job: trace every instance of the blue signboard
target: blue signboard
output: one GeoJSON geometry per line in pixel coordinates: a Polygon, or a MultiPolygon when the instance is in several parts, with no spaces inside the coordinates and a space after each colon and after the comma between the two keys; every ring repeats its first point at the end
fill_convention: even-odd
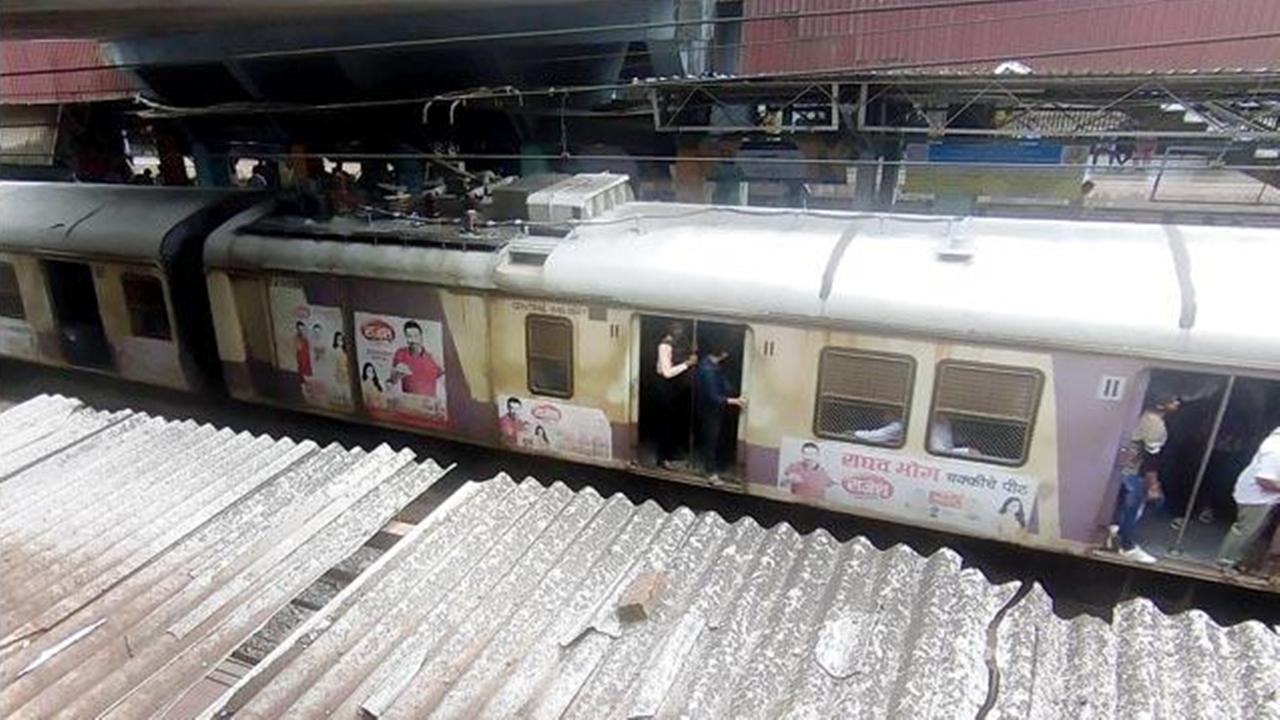
{"type": "Polygon", "coordinates": [[[1063,143],[1048,141],[1003,141],[999,142],[942,140],[927,143],[927,161],[938,163],[988,163],[1011,164],[1058,164],[1063,162],[1063,143]]]}

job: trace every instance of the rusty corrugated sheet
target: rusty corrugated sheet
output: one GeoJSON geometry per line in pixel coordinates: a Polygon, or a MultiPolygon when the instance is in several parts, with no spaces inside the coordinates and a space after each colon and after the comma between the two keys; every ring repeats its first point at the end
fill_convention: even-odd
{"type": "Polygon", "coordinates": [[[743,74],[814,71],[835,68],[922,64],[991,71],[996,63],[984,58],[1021,60],[1039,72],[1134,70],[1139,71],[1270,67],[1276,64],[1277,39],[1273,38],[1035,58],[1043,53],[1221,37],[1280,31],[1280,3],[1267,0],[1042,0],[911,10],[910,5],[938,3],[928,0],[744,0],[741,65],[743,74]],[[902,6],[890,12],[809,15],[830,11],[875,9],[902,6]]]}
{"type": "Polygon", "coordinates": [[[443,474],[434,463],[418,464],[411,453],[383,447],[367,452],[246,434],[189,422],[174,422],[133,412],[100,413],[68,398],[40,397],[0,414],[0,658],[0,705],[6,718],[97,717],[143,718],[160,714],[318,577],[353,553],[389,519],[443,474]]]}
{"type": "Polygon", "coordinates": [[[1039,587],[1018,598],[1013,584],[994,585],[947,549],[925,558],[900,545],[882,552],[861,538],[841,543],[822,531],[803,536],[785,525],[765,529],[748,518],[730,524],[716,514],[632,504],[627,498],[500,478],[466,486],[280,645],[209,710],[239,717],[542,718],[962,718],[1272,717],[1280,637],[1256,622],[1224,630],[1197,612],[1168,617],[1143,600],[1118,607],[1115,621],[1058,619],[1039,587]],[[666,581],[649,616],[622,621],[616,606],[636,578],[654,573],[666,581]]]}
{"type": "Polygon", "coordinates": [[[6,40],[0,43],[0,90],[0,104],[42,104],[77,103],[119,99],[133,97],[140,89],[133,77],[127,72],[112,66],[104,45],[96,40],[6,40]]]}

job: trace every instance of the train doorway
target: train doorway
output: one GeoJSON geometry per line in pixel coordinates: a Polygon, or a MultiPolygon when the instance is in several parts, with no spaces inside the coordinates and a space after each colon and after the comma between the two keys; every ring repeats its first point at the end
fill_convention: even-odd
{"type": "Polygon", "coordinates": [[[113,368],[114,360],[103,324],[92,270],[87,263],[47,260],[44,264],[55,315],[58,324],[61,348],[67,361],[76,366],[104,369],[113,368]]]}
{"type": "MultiPolygon", "coordinates": [[[[1259,445],[1280,423],[1280,381],[1230,376],[1157,370],[1153,372],[1148,402],[1158,395],[1177,395],[1182,399],[1178,410],[1167,417],[1168,439],[1157,465],[1163,500],[1147,506],[1141,519],[1137,535],[1139,544],[1153,555],[1204,565],[1216,565],[1224,540],[1238,516],[1238,506],[1233,498],[1239,476],[1248,465],[1259,445]]],[[[1260,566],[1268,553],[1277,519],[1272,516],[1250,551],[1249,565],[1260,566]]]]}
{"type": "Polygon", "coordinates": [[[717,351],[726,353],[719,366],[732,397],[742,391],[746,325],[668,316],[647,315],[640,318],[639,403],[637,460],[640,464],[682,474],[740,476],[740,459],[737,452],[740,412],[734,407],[726,407],[717,432],[713,419],[698,403],[698,369],[695,357],[700,360],[717,351]],[[672,346],[670,362],[659,371],[659,347],[666,341],[672,346]]]}

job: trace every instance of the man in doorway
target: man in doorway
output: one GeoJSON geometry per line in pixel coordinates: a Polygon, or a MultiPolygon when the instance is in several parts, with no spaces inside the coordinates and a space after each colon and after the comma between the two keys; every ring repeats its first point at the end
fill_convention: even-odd
{"type": "Polygon", "coordinates": [[[1136,539],[1138,522],[1147,503],[1161,499],[1163,495],[1158,475],[1160,455],[1169,437],[1165,419],[1180,408],[1180,399],[1173,395],[1157,395],[1150,398],[1128,442],[1121,447],[1119,464],[1121,481],[1114,522],[1109,529],[1120,555],[1143,564],[1153,564],[1158,560],[1138,545],[1136,539]]]}
{"type": "Polygon", "coordinates": [[[390,384],[400,381],[401,390],[406,394],[436,397],[438,379],[444,375],[444,369],[423,345],[423,330],[417,322],[410,320],[404,324],[403,330],[406,346],[397,349],[393,355],[390,384]]]}
{"type": "Polygon", "coordinates": [[[687,413],[687,405],[681,402],[687,383],[686,371],[697,365],[697,354],[691,353],[677,362],[675,357],[685,353],[685,333],[684,322],[672,321],[658,344],[656,370],[657,374],[658,399],[661,414],[658,429],[657,463],[665,469],[676,471],[686,469],[676,463],[676,456],[680,423],[676,421],[680,414],[687,413]]]}
{"type": "Polygon", "coordinates": [[[1218,563],[1225,568],[1240,571],[1251,569],[1255,558],[1248,557],[1261,541],[1273,508],[1280,500],[1280,427],[1277,427],[1263,440],[1250,463],[1238,477],[1233,495],[1237,508],[1237,520],[1224,537],[1218,556],[1218,563]]]}
{"type": "Polygon", "coordinates": [[[695,405],[695,415],[697,423],[697,451],[704,473],[713,481],[719,481],[718,472],[720,464],[719,450],[721,431],[729,407],[745,408],[746,400],[739,396],[733,396],[723,372],[723,364],[729,353],[721,348],[715,348],[699,361],[696,382],[697,401],[695,405]]]}

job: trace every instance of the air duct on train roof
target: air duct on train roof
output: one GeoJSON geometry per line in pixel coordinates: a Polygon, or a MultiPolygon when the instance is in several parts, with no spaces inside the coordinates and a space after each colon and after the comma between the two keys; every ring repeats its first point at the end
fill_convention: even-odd
{"type": "Polygon", "coordinates": [[[594,219],[634,199],[628,175],[607,173],[586,173],[575,175],[529,194],[527,200],[528,219],[532,223],[556,225],[567,225],[577,221],[594,219]]]}

